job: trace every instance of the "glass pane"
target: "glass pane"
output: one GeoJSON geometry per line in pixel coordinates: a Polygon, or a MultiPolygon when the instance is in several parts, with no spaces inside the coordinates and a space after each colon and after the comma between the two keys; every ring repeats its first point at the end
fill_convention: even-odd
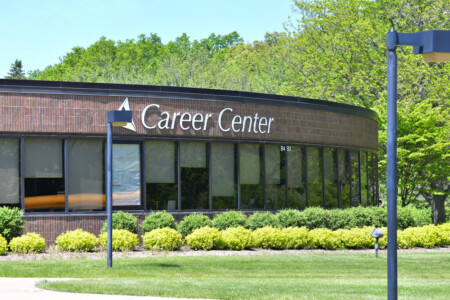
{"type": "Polygon", "coordinates": [[[360,152],[360,156],[361,178],[361,203],[365,206],[369,206],[370,204],[368,198],[368,186],[367,165],[366,161],[367,157],[366,152],[360,152]]]}
{"type": "Polygon", "coordinates": [[[209,180],[208,159],[207,143],[187,142],[180,143],[181,151],[180,155],[181,157],[181,207],[183,210],[188,209],[209,209],[209,180]]]}
{"type": "Polygon", "coordinates": [[[20,188],[19,163],[19,139],[6,139],[1,138],[0,143],[0,204],[19,204],[20,202],[19,192],[20,188]]]}
{"type": "Polygon", "coordinates": [[[24,139],[24,166],[25,188],[25,209],[28,211],[64,211],[65,207],[65,191],[63,173],[63,142],[59,139],[24,139]]]}
{"type": "Polygon", "coordinates": [[[177,209],[178,200],[177,167],[177,142],[153,141],[150,142],[146,142],[146,177],[147,209],[154,210],[165,210],[172,211],[177,209]]]}
{"type": "Polygon", "coordinates": [[[266,182],[266,209],[279,209],[286,208],[286,202],[285,171],[285,159],[286,147],[277,145],[265,145],[265,152],[266,182]]]}
{"type": "Polygon", "coordinates": [[[63,178],[63,161],[62,140],[56,139],[25,139],[24,144],[24,176],[27,178],[63,178]]]}
{"type": "Polygon", "coordinates": [[[351,187],[352,185],[351,202],[351,206],[359,206],[361,202],[360,201],[360,175],[358,161],[358,156],[359,152],[353,151],[351,151],[351,174],[352,180],[351,187]]]}
{"type": "Polygon", "coordinates": [[[369,201],[369,205],[371,205],[372,206],[377,204],[374,200],[374,195],[373,190],[374,192],[373,183],[374,172],[373,165],[373,155],[372,153],[368,153],[368,167],[367,165],[368,173],[368,187],[369,201]]]}
{"type": "Polygon", "coordinates": [[[136,144],[113,144],[112,163],[112,201],[113,206],[135,206],[140,205],[140,158],[140,147],[136,144]]]}
{"type": "Polygon", "coordinates": [[[240,144],[240,164],[241,198],[241,209],[264,209],[263,197],[262,158],[262,149],[260,145],[256,144],[240,144]]]}
{"type": "Polygon", "coordinates": [[[68,198],[69,204],[69,210],[73,211],[92,210],[104,210],[106,205],[104,189],[104,152],[103,141],[97,140],[68,140],[67,144],[69,181],[69,194],[68,198]]]}
{"type": "Polygon", "coordinates": [[[288,180],[289,202],[289,207],[297,209],[304,209],[306,206],[306,173],[305,154],[304,147],[298,146],[287,146],[288,154],[288,180]]]}
{"type": "Polygon", "coordinates": [[[236,163],[235,157],[236,153],[234,144],[220,143],[212,143],[211,165],[212,167],[212,193],[213,209],[236,209],[237,207],[236,169],[235,167],[236,163]]]}
{"type": "Polygon", "coordinates": [[[350,151],[341,149],[339,149],[339,178],[340,182],[339,186],[340,190],[340,208],[346,208],[350,207],[350,151]]]}
{"type": "Polygon", "coordinates": [[[324,176],[325,180],[325,208],[338,208],[338,189],[337,176],[337,149],[325,148],[324,151],[324,168],[325,172],[324,176]]]}
{"type": "Polygon", "coordinates": [[[314,147],[307,147],[307,161],[308,169],[307,167],[308,177],[308,203],[309,207],[316,206],[323,207],[323,196],[322,192],[323,187],[322,178],[322,164],[321,149],[314,147]]]}

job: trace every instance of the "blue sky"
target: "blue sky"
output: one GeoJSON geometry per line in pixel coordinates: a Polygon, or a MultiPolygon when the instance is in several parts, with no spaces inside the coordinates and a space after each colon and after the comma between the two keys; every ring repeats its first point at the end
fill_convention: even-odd
{"type": "Polygon", "coordinates": [[[141,34],[157,33],[162,39],[163,43],[173,40],[184,32],[193,40],[207,37],[212,33],[225,35],[236,30],[247,43],[263,39],[265,32],[284,31],[283,24],[291,13],[292,0],[177,0],[76,0],[0,0],[0,78],[5,77],[15,59],[21,59],[25,70],[43,69],[47,66],[58,63],[60,58],[76,46],[87,47],[103,36],[113,40],[135,39],[141,34]]]}

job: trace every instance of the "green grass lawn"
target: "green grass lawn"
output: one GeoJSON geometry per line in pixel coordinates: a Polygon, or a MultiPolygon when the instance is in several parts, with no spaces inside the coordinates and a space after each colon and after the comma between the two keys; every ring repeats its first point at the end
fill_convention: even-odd
{"type": "MultiPolygon", "coordinates": [[[[385,299],[387,294],[387,257],[383,253],[377,260],[372,253],[339,254],[327,253],[311,253],[309,254],[281,254],[250,256],[220,256],[180,257],[170,256],[143,258],[132,258],[114,259],[114,266],[111,270],[106,267],[106,260],[92,260],[80,259],[72,260],[10,261],[0,262],[0,277],[62,277],[85,278],[81,280],[58,282],[44,282],[39,284],[40,287],[62,291],[93,293],[203,298],[230,299],[385,299]]],[[[398,254],[399,299],[448,299],[450,292],[450,252],[414,252],[398,254]]]]}

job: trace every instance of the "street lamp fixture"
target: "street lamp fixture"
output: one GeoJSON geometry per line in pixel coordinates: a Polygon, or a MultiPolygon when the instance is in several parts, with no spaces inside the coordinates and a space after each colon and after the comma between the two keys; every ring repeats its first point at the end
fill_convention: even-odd
{"type": "Polygon", "coordinates": [[[387,163],[387,208],[388,230],[388,299],[392,300],[397,298],[397,58],[396,49],[398,45],[406,45],[413,46],[413,54],[422,54],[426,62],[437,62],[450,61],[450,31],[434,30],[412,33],[400,33],[393,30],[388,32],[387,37],[388,55],[387,60],[387,163]]]}
{"type": "Polygon", "coordinates": [[[132,122],[132,111],[119,110],[121,111],[107,111],[107,133],[106,156],[106,193],[107,215],[107,266],[111,268],[112,266],[112,127],[120,127],[124,126],[128,123],[132,122]]]}

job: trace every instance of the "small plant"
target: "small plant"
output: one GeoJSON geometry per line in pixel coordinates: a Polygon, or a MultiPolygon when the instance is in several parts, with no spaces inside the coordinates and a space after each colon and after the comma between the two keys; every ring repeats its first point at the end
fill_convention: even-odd
{"type": "Polygon", "coordinates": [[[271,227],[267,226],[262,228],[259,228],[252,232],[252,247],[256,248],[269,249],[285,249],[287,241],[286,242],[285,236],[282,235],[280,228],[271,227]]]}
{"type": "Polygon", "coordinates": [[[8,249],[8,245],[7,241],[4,237],[0,235],[0,255],[4,255],[7,251],[8,249]]]}
{"type": "Polygon", "coordinates": [[[376,240],[370,235],[374,227],[365,227],[363,228],[354,228],[350,230],[344,229],[340,229],[333,232],[336,238],[340,239],[342,247],[350,249],[358,249],[373,248],[376,240]]]}
{"type": "Polygon", "coordinates": [[[46,247],[45,239],[41,237],[42,236],[38,234],[33,232],[32,233],[28,233],[19,237],[14,238],[10,241],[9,246],[12,252],[17,253],[39,253],[44,251],[46,247]]]}
{"type": "Polygon", "coordinates": [[[99,242],[98,238],[94,234],[81,230],[83,229],[78,229],[73,231],[68,231],[58,236],[56,240],[56,244],[58,249],[65,251],[77,251],[81,252],[86,251],[93,251],[93,250],[99,242]]]}
{"type": "Polygon", "coordinates": [[[249,228],[253,230],[254,230],[268,226],[276,227],[280,227],[279,218],[278,220],[277,216],[269,212],[266,212],[262,213],[256,212],[248,218],[249,228]]]}
{"type": "Polygon", "coordinates": [[[284,228],[281,230],[281,234],[286,242],[285,248],[288,249],[302,249],[307,247],[309,243],[310,239],[308,234],[309,232],[307,228],[305,227],[287,227],[289,228],[284,228]]]}
{"type": "Polygon", "coordinates": [[[293,227],[300,227],[303,222],[302,221],[302,215],[300,211],[293,209],[284,209],[286,210],[282,210],[276,214],[277,219],[278,218],[280,225],[282,228],[293,227]]]}
{"type": "Polygon", "coordinates": [[[0,234],[9,242],[15,237],[19,237],[22,233],[26,221],[22,219],[23,211],[17,208],[0,207],[0,234]]]}
{"type": "Polygon", "coordinates": [[[167,228],[156,229],[146,233],[142,238],[145,249],[154,250],[164,250],[169,251],[178,250],[183,244],[183,239],[180,233],[179,233],[174,229],[166,227],[167,228]]]}
{"type": "Polygon", "coordinates": [[[185,237],[192,233],[195,229],[207,226],[211,227],[211,223],[212,223],[209,217],[205,215],[198,213],[194,213],[187,216],[185,216],[178,226],[178,231],[183,235],[181,236],[185,237]]]}
{"type": "MultiPolygon", "coordinates": [[[[112,229],[121,229],[128,230],[129,232],[137,234],[138,233],[137,222],[137,218],[131,214],[121,211],[117,211],[119,212],[114,213],[112,217],[112,229]]],[[[105,221],[101,229],[100,233],[108,232],[107,231],[107,221],[105,221]]]]}
{"type": "Polygon", "coordinates": [[[248,222],[247,217],[244,213],[237,211],[227,211],[215,216],[212,221],[213,227],[214,227],[220,230],[224,230],[228,228],[232,228],[242,226],[242,227],[246,227],[248,226],[248,222]]]}
{"type": "Polygon", "coordinates": [[[309,232],[310,242],[310,247],[314,249],[317,248],[332,250],[342,247],[342,245],[341,241],[334,232],[328,229],[324,228],[318,228],[314,229],[309,232]]]}
{"type": "Polygon", "coordinates": [[[187,243],[192,249],[197,250],[211,250],[215,246],[216,246],[219,240],[220,234],[219,230],[216,228],[212,228],[208,226],[204,226],[206,227],[199,228],[195,230],[190,234],[186,238],[187,243]]]}
{"type": "Polygon", "coordinates": [[[243,250],[250,247],[252,242],[252,231],[241,226],[236,228],[230,227],[225,230],[220,232],[220,235],[218,243],[218,247],[222,249],[233,250],[243,250]]]}
{"type": "MultiPolygon", "coordinates": [[[[121,229],[114,229],[112,232],[112,249],[115,251],[133,251],[139,243],[138,235],[127,230],[121,229]]],[[[99,237],[100,243],[103,247],[107,248],[107,232],[103,232],[99,237]]]]}
{"type": "Polygon", "coordinates": [[[164,211],[160,211],[162,212],[153,213],[147,216],[141,225],[144,234],[145,233],[149,232],[155,229],[165,228],[166,227],[171,228],[176,230],[177,229],[177,225],[172,215],[171,214],[164,211]]]}

